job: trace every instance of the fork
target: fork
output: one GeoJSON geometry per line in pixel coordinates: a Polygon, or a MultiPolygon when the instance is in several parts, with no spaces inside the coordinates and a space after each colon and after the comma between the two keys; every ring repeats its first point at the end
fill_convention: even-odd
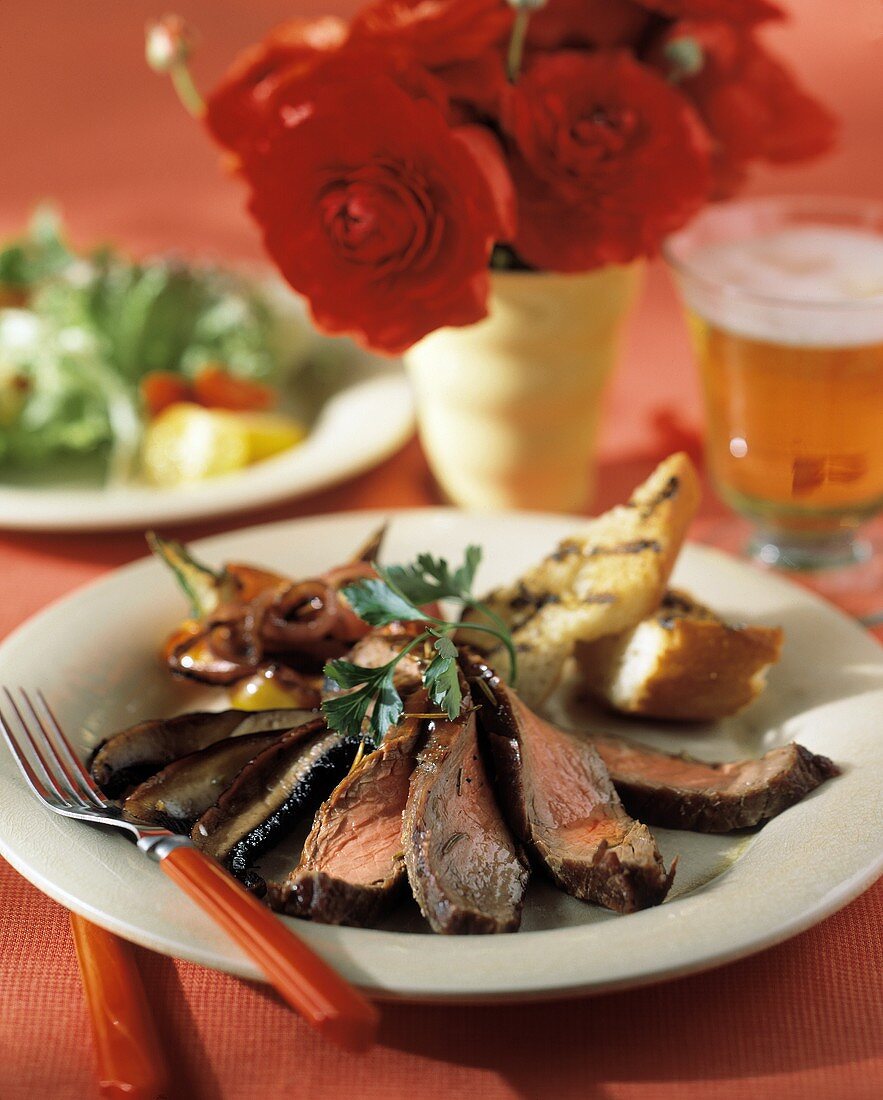
{"type": "Polygon", "coordinates": [[[282,997],[325,1037],[347,1051],[365,1051],[373,1044],[379,1016],[374,1006],[329,966],[213,859],[195,847],[189,838],[164,829],[124,820],[119,809],[105,798],[82,763],[42,692],[36,691],[37,703],[20,687],[17,700],[7,688],[3,688],[9,707],[0,708],[0,729],[29,786],[41,802],[53,812],[88,823],[119,827],[135,835],[138,848],[147,855],[255,961],[282,997]]]}

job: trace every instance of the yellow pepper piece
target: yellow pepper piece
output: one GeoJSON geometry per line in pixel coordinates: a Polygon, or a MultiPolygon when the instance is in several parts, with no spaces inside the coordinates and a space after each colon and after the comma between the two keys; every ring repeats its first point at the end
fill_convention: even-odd
{"type": "Polygon", "coordinates": [[[272,674],[262,672],[234,684],[228,694],[232,706],[237,709],[257,711],[268,709],[281,709],[299,706],[298,702],[272,674]]]}

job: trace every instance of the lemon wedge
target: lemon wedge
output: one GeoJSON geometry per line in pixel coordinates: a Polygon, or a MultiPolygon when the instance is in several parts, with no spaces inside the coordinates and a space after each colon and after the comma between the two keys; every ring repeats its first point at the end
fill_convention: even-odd
{"type": "Polygon", "coordinates": [[[306,436],[306,430],[303,424],[289,417],[270,413],[244,413],[232,414],[247,432],[249,451],[249,463],[257,462],[300,444],[306,436]]]}
{"type": "Polygon", "coordinates": [[[302,442],[306,432],[301,424],[289,418],[273,414],[240,413],[211,409],[181,401],[168,407],[147,426],[142,447],[142,467],[147,480],[158,487],[172,487],[196,482],[238,470],[302,442]]]}

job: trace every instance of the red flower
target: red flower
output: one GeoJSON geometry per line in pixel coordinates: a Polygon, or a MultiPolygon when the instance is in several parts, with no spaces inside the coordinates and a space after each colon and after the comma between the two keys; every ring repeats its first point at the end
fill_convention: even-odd
{"type": "Polygon", "coordinates": [[[391,44],[383,46],[372,43],[352,43],[348,41],[331,53],[316,53],[308,60],[291,66],[275,79],[273,91],[267,98],[250,147],[258,151],[282,116],[290,117],[299,111],[304,103],[310,102],[317,89],[324,85],[344,84],[353,90],[355,76],[381,76],[393,82],[413,100],[427,99],[434,104],[447,116],[451,114],[450,97],[445,83],[416,61],[409,51],[391,44]]]}
{"type": "Polygon", "coordinates": [[[773,163],[788,163],[818,156],[831,148],[836,135],[837,121],[822,105],[801,89],[787,69],[764,49],[751,33],[722,23],[682,22],[673,26],[653,53],[658,65],[666,68],[670,63],[672,45],[685,40],[698,45],[702,66],[696,74],[682,78],[677,86],[693,101],[714,141],[713,160],[717,196],[729,195],[744,178],[749,161],[764,160],[773,163]]]}
{"type": "Polygon", "coordinates": [[[335,16],[312,20],[292,19],[275,28],[259,43],[242,52],[207,100],[205,120],[208,129],[218,142],[230,150],[239,153],[247,149],[261,128],[263,116],[269,101],[280,81],[292,68],[337,48],[346,38],[346,24],[335,16]]]}
{"type": "Polygon", "coordinates": [[[504,0],[376,0],[356,13],[351,25],[351,37],[353,41],[371,40],[377,43],[390,42],[407,47],[422,64],[431,69],[476,57],[491,44],[504,40],[512,24],[514,12],[504,0]]]}
{"type": "Polygon", "coordinates": [[[653,11],[674,19],[719,19],[735,24],[747,25],[785,17],[782,9],[769,0],[636,0],[636,2],[653,11]]]}
{"type": "Polygon", "coordinates": [[[445,88],[449,101],[448,116],[450,121],[455,124],[489,120],[494,121],[499,117],[501,101],[508,83],[502,50],[489,49],[474,58],[437,67],[432,70],[432,74],[445,88]]]}
{"type": "Polygon", "coordinates": [[[494,242],[509,234],[505,189],[508,179],[486,149],[480,158],[495,170],[487,171],[433,103],[414,99],[354,51],[342,60],[317,65],[300,82],[292,81],[274,100],[274,119],[261,151],[247,158],[243,171],[252,189],[250,210],[262,229],[265,246],[290,284],[308,299],[317,324],[328,332],[345,332],[378,351],[397,354],[438,326],[471,324],[486,315],[489,258],[494,242]]]}
{"type": "Polygon", "coordinates": [[[562,271],[581,271],[610,262],[626,262],[655,251],[664,236],[684,223],[705,201],[709,187],[707,137],[688,102],[655,73],[621,51],[589,54],[566,52],[536,56],[507,94],[502,123],[514,146],[512,165],[518,200],[518,231],[513,243],[520,257],[534,267],[562,271]]]}
{"type": "Polygon", "coordinates": [[[648,10],[629,0],[549,0],[548,4],[531,15],[527,41],[534,48],[548,50],[566,47],[610,47],[630,44],[635,41],[651,19],[648,10]]]}

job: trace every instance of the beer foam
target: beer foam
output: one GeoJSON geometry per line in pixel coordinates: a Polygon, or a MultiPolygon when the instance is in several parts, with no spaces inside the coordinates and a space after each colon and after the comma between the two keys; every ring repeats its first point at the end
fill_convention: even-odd
{"type": "Polygon", "coordinates": [[[736,242],[711,244],[690,254],[682,287],[688,306],[705,319],[720,328],[753,339],[795,346],[820,347],[859,346],[883,342],[883,236],[857,229],[817,225],[800,225],[736,242]]]}

